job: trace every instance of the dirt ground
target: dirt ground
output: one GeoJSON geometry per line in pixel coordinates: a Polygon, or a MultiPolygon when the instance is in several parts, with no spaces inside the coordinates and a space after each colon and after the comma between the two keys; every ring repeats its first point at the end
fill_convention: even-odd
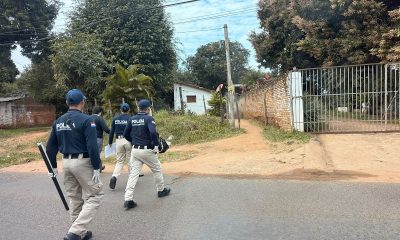
{"type": "MultiPolygon", "coordinates": [[[[163,169],[165,174],[218,176],[232,178],[255,178],[278,179],[311,180],[327,181],[332,180],[368,182],[387,182],[400,183],[400,152],[399,148],[400,142],[400,133],[367,134],[317,135],[307,144],[303,145],[290,143],[272,144],[263,139],[261,128],[243,120],[241,126],[246,129],[246,133],[235,137],[202,144],[190,145],[172,146],[169,151],[174,152],[193,152],[193,158],[184,161],[163,163],[163,169]]],[[[38,171],[45,172],[43,161],[35,161],[27,164],[18,165],[2,169],[0,171],[34,172],[38,171]]],[[[31,133],[17,138],[20,139],[31,138],[33,134],[44,136],[37,133],[31,133]]],[[[113,165],[107,165],[105,171],[111,173],[113,165]]]]}

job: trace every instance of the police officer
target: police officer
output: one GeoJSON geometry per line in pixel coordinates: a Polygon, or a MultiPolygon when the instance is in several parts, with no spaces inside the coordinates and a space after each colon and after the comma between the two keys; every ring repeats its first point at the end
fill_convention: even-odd
{"type": "Polygon", "coordinates": [[[109,145],[111,145],[113,141],[114,133],[116,137],[116,155],[117,161],[114,170],[113,174],[110,180],[109,186],[111,189],[115,189],[117,179],[121,173],[123,168],[125,159],[128,161],[129,157],[131,153],[131,143],[126,140],[123,135],[125,129],[129,120],[130,116],[128,115],[130,108],[129,104],[125,103],[120,105],[121,114],[115,117],[112,121],[111,130],[109,136],[109,145]]]}
{"type": "Polygon", "coordinates": [[[170,188],[165,187],[161,166],[157,155],[159,142],[154,118],[148,115],[150,111],[151,102],[145,99],[138,102],[140,112],[136,115],[130,118],[127,126],[123,134],[126,139],[131,142],[133,146],[130,159],[130,172],[128,181],[125,192],[125,197],[124,208],[128,210],[137,206],[133,199],[133,192],[143,165],[144,163],[150,168],[154,175],[156,186],[158,193],[158,197],[163,197],[168,196],[170,192],[170,188]]]}
{"type": "Polygon", "coordinates": [[[63,115],[54,122],[50,136],[48,140],[46,151],[51,162],[55,174],[57,174],[57,165],[56,156],[58,151],[63,155],[62,166],[63,164],[64,182],[65,189],[70,202],[70,217],[72,225],[63,240],[79,240],[83,239],[87,240],[92,238],[92,232],[87,230],[88,225],[92,220],[98,209],[103,196],[102,185],[100,177],[100,160],[98,147],[96,141],[96,125],[90,116],[82,113],[85,103],[85,97],[81,91],[77,89],[71,89],[66,96],[66,102],[69,107],[68,112],[63,115]]]}
{"type": "MultiPolygon", "coordinates": [[[[99,155],[100,155],[102,151],[103,141],[103,132],[110,133],[110,129],[107,126],[103,118],[102,117],[103,109],[99,106],[95,106],[92,111],[93,114],[92,117],[96,125],[97,139],[97,143],[99,150],[99,155]]],[[[101,164],[101,171],[104,170],[105,166],[101,164]]]]}

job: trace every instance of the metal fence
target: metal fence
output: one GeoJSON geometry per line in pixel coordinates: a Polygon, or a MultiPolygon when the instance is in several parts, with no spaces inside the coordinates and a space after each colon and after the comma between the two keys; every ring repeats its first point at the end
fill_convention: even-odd
{"type": "Polygon", "coordinates": [[[292,125],[295,130],[318,133],[363,132],[373,132],[400,131],[400,110],[399,112],[400,102],[399,94],[400,86],[400,63],[391,63],[389,64],[372,64],[306,69],[292,72],[289,75],[289,82],[291,99],[292,121],[292,125]]]}

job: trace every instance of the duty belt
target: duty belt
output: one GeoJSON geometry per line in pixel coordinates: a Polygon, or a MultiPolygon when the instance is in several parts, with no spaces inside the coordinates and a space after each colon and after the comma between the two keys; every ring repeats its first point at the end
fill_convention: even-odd
{"type": "Polygon", "coordinates": [[[154,147],[153,146],[139,145],[134,145],[133,148],[138,149],[153,149],[154,147]]]}
{"type": "Polygon", "coordinates": [[[63,157],[65,159],[78,159],[81,154],[82,156],[82,158],[89,158],[89,154],[87,153],[77,153],[75,154],[64,154],[63,157]]]}

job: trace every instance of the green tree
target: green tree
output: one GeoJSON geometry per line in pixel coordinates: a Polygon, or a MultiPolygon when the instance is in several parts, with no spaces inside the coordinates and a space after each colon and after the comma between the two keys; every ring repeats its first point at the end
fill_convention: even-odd
{"type": "Polygon", "coordinates": [[[0,3],[0,62],[0,82],[13,82],[18,72],[17,68],[11,59],[11,52],[19,44],[22,49],[22,54],[29,58],[34,62],[39,62],[45,59],[48,55],[50,33],[60,5],[59,0],[2,0],[0,3]]]}
{"type": "Polygon", "coordinates": [[[379,44],[382,33],[387,27],[387,12],[385,6],[382,2],[371,0],[324,0],[318,1],[314,0],[310,0],[305,3],[296,6],[297,15],[292,19],[296,25],[306,36],[297,43],[298,49],[304,51],[317,60],[325,66],[370,63],[379,61],[379,59],[371,53],[371,49],[375,47],[379,44]]]}
{"type": "Polygon", "coordinates": [[[50,103],[56,106],[57,112],[61,112],[66,109],[65,100],[65,94],[68,89],[64,86],[56,87],[56,81],[54,78],[54,74],[51,61],[43,61],[39,63],[33,63],[29,68],[22,72],[20,77],[16,81],[16,83],[19,87],[19,89],[23,90],[26,95],[31,97],[37,101],[44,103],[50,103]]]}
{"type": "Polygon", "coordinates": [[[259,7],[258,16],[262,30],[261,32],[251,32],[250,39],[256,52],[257,61],[264,67],[270,69],[277,74],[285,71],[290,70],[294,67],[301,68],[311,67],[319,65],[318,61],[303,51],[298,48],[297,44],[299,40],[304,39],[304,34],[292,21],[296,15],[295,8],[301,0],[272,0],[268,1],[259,1],[259,7]]]}
{"type": "MultiPolygon", "coordinates": [[[[210,89],[215,89],[220,83],[227,83],[227,75],[226,58],[225,45],[224,41],[215,42],[209,43],[198,48],[196,54],[188,58],[187,61],[188,69],[196,80],[194,81],[201,86],[210,89]]],[[[230,50],[232,73],[232,81],[235,83],[239,83],[240,78],[247,72],[249,51],[243,47],[241,43],[234,41],[236,42],[230,42],[230,50]]]]}
{"type": "Polygon", "coordinates": [[[119,111],[118,110],[123,98],[128,103],[132,106],[136,106],[135,100],[139,101],[140,99],[145,98],[149,99],[153,96],[154,92],[152,85],[152,80],[149,76],[139,73],[139,69],[140,69],[138,65],[131,65],[126,69],[118,63],[115,67],[115,73],[107,79],[106,88],[102,95],[106,105],[110,109],[119,111]],[[107,104],[111,102],[111,106],[107,104]]]}
{"type": "Polygon", "coordinates": [[[221,116],[221,109],[223,114],[226,108],[226,97],[222,97],[221,99],[220,93],[216,92],[213,92],[211,98],[208,102],[209,106],[210,104],[211,109],[208,110],[209,114],[213,116],[221,116]]]}
{"type": "Polygon", "coordinates": [[[244,74],[240,80],[241,83],[247,86],[247,88],[251,88],[250,89],[254,87],[258,81],[262,81],[264,77],[264,73],[259,70],[254,70],[250,69],[245,75],[244,74]]]}
{"type": "Polygon", "coordinates": [[[400,61],[400,8],[395,9],[389,12],[390,22],[388,30],[383,34],[378,46],[372,50],[372,53],[377,56],[382,60],[392,62],[396,62],[400,61]]]}
{"type": "Polygon", "coordinates": [[[104,69],[106,69],[107,65],[105,58],[102,52],[102,48],[101,41],[96,36],[80,33],[69,35],[57,39],[53,42],[52,49],[54,53],[51,57],[57,87],[76,88],[82,89],[89,98],[92,99],[98,98],[105,87],[105,79],[102,77],[104,69]]]}
{"type": "MultiPolygon", "coordinates": [[[[19,73],[18,69],[14,63],[11,58],[11,49],[7,46],[0,46],[0,84],[5,83],[10,83],[14,82],[15,78],[19,73]]],[[[0,37],[1,39],[1,34],[0,37]]]]}
{"type": "Polygon", "coordinates": [[[272,69],[274,73],[290,70],[294,67],[300,68],[352,64],[379,62],[378,53],[372,51],[381,44],[382,37],[389,25],[387,7],[391,9],[399,6],[399,4],[389,0],[383,1],[371,0],[271,0],[269,1],[260,1],[259,17],[263,31],[259,33],[252,33],[251,40],[256,50],[258,62],[265,67],[272,69]]]}
{"type": "Polygon", "coordinates": [[[119,63],[126,67],[130,65],[136,65],[140,66],[138,72],[149,76],[154,80],[153,84],[158,93],[157,97],[160,97],[172,88],[173,73],[176,66],[176,58],[175,49],[173,43],[173,29],[165,13],[164,8],[160,7],[162,1],[158,0],[84,0],[78,7],[73,15],[70,27],[70,31],[75,32],[82,32],[90,34],[96,34],[101,41],[102,49],[103,53],[109,64],[119,63]]]}

